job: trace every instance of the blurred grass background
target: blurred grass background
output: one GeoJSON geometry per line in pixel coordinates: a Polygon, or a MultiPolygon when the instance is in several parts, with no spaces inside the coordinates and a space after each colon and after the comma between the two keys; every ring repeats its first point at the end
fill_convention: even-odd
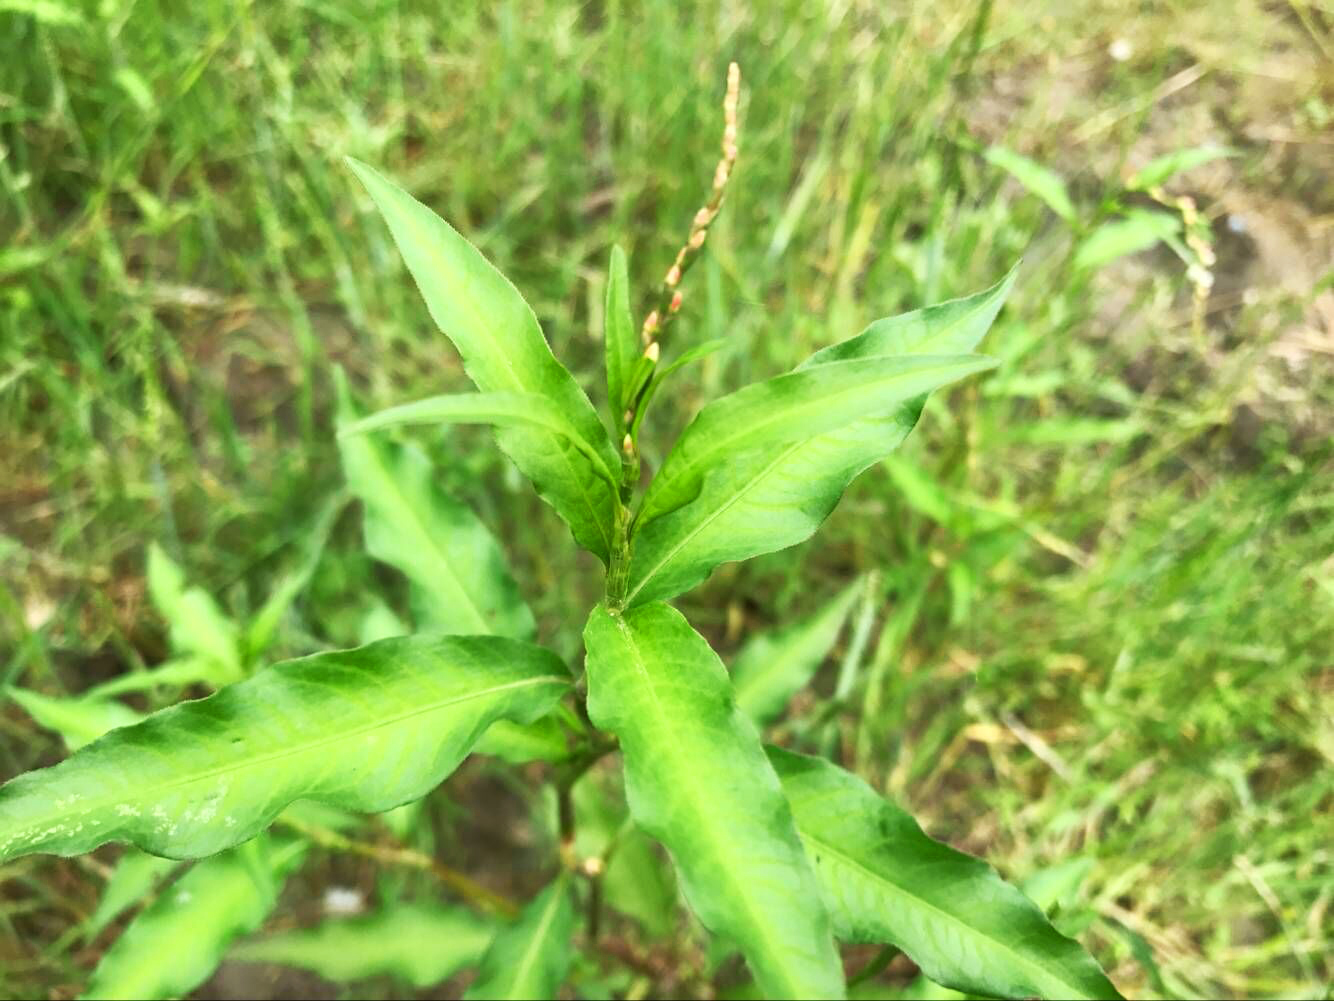
{"type": "MultiPolygon", "coordinates": [[[[1014,880],[1080,859],[1089,869],[1067,921],[1129,994],[1144,997],[1329,997],[1334,816],[1334,378],[1334,10],[1326,0],[996,3],[463,3],[0,0],[0,682],[60,694],[164,656],[164,627],[144,601],[144,550],[156,540],[236,614],[259,607],[340,481],[331,431],[331,366],[342,363],[375,406],[466,386],[456,355],[432,324],[343,154],[381,165],[478,244],[530,300],[555,348],[600,404],[601,304],[608,248],[620,241],[644,293],[668,266],[715,163],[724,66],[735,58],[745,71],[740,165],[666,353],[722,335],[732,345],[668,388],[646,450],[652,461],[702,399],[786,368],[876,317],[988,286],[1022,255],[1020,283],[984,347],[1004,364],[935,401],[900,457],[863,475],[814,542],[721,572],[680,605],[723,649],[813,607],[859,572],[876,571],[871,611],[852,632],[859,695],[839,712],[832,752],[917,813],[930,833],[987,857],[1014,880]],[[1155,207],[1147,196],[1120,194],[1126,176],[1158,154],[1215,143],[1238,152],[1170,180],[1167,191],[1195,199],[1218,259],[1199,323],[1184,262],[1163,245],[1093,268],[1075,266],[1080,237],[1118,205],[1155,207]],[[998,143],[1065,177],[1076,214],[1067,221],[980,153],[998,143]]],[[[505,540],[546,639],[569,656],[600,585],[592,563],[478,432],[425,435],[447,481],[505,540]]],[[[102,871],[96,861],[32,859],[5,872],[0,992],[69,997],[97,955],[66,932],[94,903],[102,871]]],[[[393,596],[395,582],[361,553],[357,518],[341,519],[310,588],[283,626],[284,653],[353,643],[373,591],[393,596]]],[[[59,758],[60,746],[10,702],[0,703],[0,778],[59,758]]]]}

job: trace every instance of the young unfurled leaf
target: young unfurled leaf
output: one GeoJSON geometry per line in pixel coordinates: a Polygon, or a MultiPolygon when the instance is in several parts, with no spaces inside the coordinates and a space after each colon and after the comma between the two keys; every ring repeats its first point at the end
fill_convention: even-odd
{"type": "Polygon", "coordinates": [[[783,445],[832,431],[866,416],[881,415],[944,384],[994,366],[993,359],[970,355],[882,355],[871,357],[825,362],[751,385],[706,405],[681,435],[649,487],[637,518],[644,524],[687,503],[697,495],[706,471],[752,449],[772,455],[779,453],[783,445]]]}
{"type": "Polygon", "coordinates": [[[609,263],[604,316],[604,338],[606,381],[612,421],[618,437],[625,434],[624,411],[628,403],[626,395],[630,373],[640,353],[629,303],[629,285],[626,256],[620,246],[613,246],[609,263]]]}
{"type": "Polygon", "coordinates": [[[676,610],[657,602],[616,615],[599,606],[591,615],[585,631],[589,715],[596,725],[620,737],[630,810],[638,825],[661,842],[671,854],[691,906],[707,928],[739,945],[758,981],[769,997],[843,997],[842,971],[811,866],[801,849],[792,818],[752,723],[737,709],[722,661],[676,610]]]}
{"type": "Polygon", "coordinates": [[[35,852],[75,855],[112,840],[128,841],[154,853],[178,858],[210,855],[255,836],[292,800],[309,799],[357,811],[380,812],[424,795],[454,769],[488,725],[501,717],[527,723],[545,713],[569,687],[568,671],[554,653],[507,638],[422,636],[387,640],[354,650],[323,654],[279,664],[205,699],[159,711],[137,725],[115,730],[53,767],[27,773],[0,787],[0,861],[35,852]]]}
{"type": "Polygon", "coordinates": [[[1007,172],[1028,190],[1043,200],[1058,216],[1070,223],[1076,222],[1077,214],[1068,194],[1063,179],[1053,171],[1029,158],[1000,146],[992,146],[984,155],[987,161],[1007,172]]]}
{"type": "Polygon", "coordinates": [[[882,798],[857,777],[821,759],[769,748],[768,755],[779,775],[806,850],[815,865],[839,937],[849,942],[893,944],[903,950],[933,980],[948,987],[985,996],[1100,999],[1121,997],[1094,961],[1077,943],[1061,935],[1034,904],[1003,880],[984,862],[928,838],[910,816],[882,798]]]}
{"type": "Polygon", "coordinates": [[[271,911],[286,878],[304,856],[305,845],[298,841],[280,841],[261,838],[239,849],[199,862],[133,921],[97,965],[84,999],[147,999],[176,998],[190,993],[210,976],[217,967],[231,941],[258,928],[271,911]]]}
{"type": "Polygon", "coordinates": [[[444,394],[388,408],[339,429],[340,438],[404,425],[446,423],[478,423],[504,427],[537,429],[551,433],[583,453],[599,476],[608,483],[616,483],[609,460],[567,420],[559,408],[546,398],[534,393],[498,391],[483,393],[444,394]]]}
{"type": "Polygon", "coordinates": [[[85,935],[90,939],[98,935],[106,926],[123,912],[141,901],[161,881],[181,864],[178,860],[166,859],[129,848],[116,865],[99,899],[97,908],[86,924],[85,935]]]}
{"type": "MultiPolygon", "coordinates": [[[[385,440],[382,436],[339,435],[339,451],[348,485],[365,506],[365,539],[370,554],[402,571],[412,584],[413,605],[421,628],[468,634],[495,634],[527,639],[535,629],[534,619],[507,567],[499,544],[475,514],[436,485],[430,461],[418,448],[385,440]]],[[[342,370],[336,372],[340,428],[346,428],[358,417],[342,370]]]]}
{"type": "Polygon", "coordinates": [[[397,902],[373,913],[351,918],[326,920],[310,928],[282,932],[234,946],[227,956],[229,961],[274,963],[313,971],[329,981],[343,982],[383,975],[391,976],[419,990],[428,988],[477,963],[495,933],[495,922],[460,907],[428,903],[397,902]]]}
{"type": "MultiPolygon", "coordinates": [[[[366,187],[384,217],[436,323],[459,350],[468,374],[481,391],[531,392],[547,398],[588,443],[593,443],[614,470],[619,457],[589,400],[566,369],[554,358],[532,311],[514,287],[475,248],[432,211],[369,166],[350,159],[348,163],[366,187]]],[[[586,454],[575,449],[567,438],[539,427],[505,427],[497,434],[499,444],[570,527],[577,541],[607,562],[611,548],[616,498],[612,487],[598,475],[586,454]]]]}
{"type": "Polygon", "coordinates": [[[758,724],[767,722],[781,713],[793,695],[807,684],[833,646],[851,608],[860,593],[862,582],[858,580],[849,585],[824,607],[808,618],[771,633],[762,633],[749,640],[737,656],[731,671],[732,683],[739,708],[758,724]]]}
{"type": "MultiPolygon", "coordinates": [[[[681,593],[702,581],[719,564],[782,549],[808,539],[833,509],[849,483],[868,466],[892,452],[915,426],[925,400],[919,395],[885,416],[866,416],[827,433],[774,448],[757,448],[729,457],[705,474],[697,497],[680,508],[637,527],[626,604],[636,604],[681,593]]],[[[993,321],[1017,277],[1015,268],[1000,283],[979,294],[874,322],[859,335],[815,354],[800,367],[804,370],[823,363],[898,354],[960,354],[974,349],[993,321]]]]}
{"type": "Polygon", "coordinates": [[[1160,241],[1174,238],[1181,228],[1180,218],[1167,212],[1134,209],[1123,218],[1105,223],[1090,233],[1076,251],[1073,262],[1075,269],[1086,270],[1101,267],[1121,257],[1149,249],[1160,241]]]}
{"type": "Polygon", "coordinates": [[[463,996],[470,1001],[553,999],[569,968],[574,921],[572,890],[568,873],[563,873],[529,904],[514,923],[498,931],[482,959],[477,978],[463,996]]]}

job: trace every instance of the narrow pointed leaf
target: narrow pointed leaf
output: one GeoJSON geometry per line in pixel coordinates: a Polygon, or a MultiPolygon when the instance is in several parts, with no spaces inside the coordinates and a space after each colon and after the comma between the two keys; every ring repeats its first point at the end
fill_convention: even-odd
{"type": "Polygon", "coordinates": [[[39,726],[59,734],[70,751],[77,750],[112,729],[136,723],[143,718],[141,714],[117,702],[97,699],[52,697],[28,690],[12,688],[6,693],[27,712],[39,726]]]}
{"type": "Polygon", "coordinates": [[[273,908],[286,877],[304,856],[303,842],[269,842],[267,838],[198,863],[131,923],[101,960],[83,997],[89,999],[153,999],[181,997],[193,991],[215,971],[232,940],[258,929],[273,908]]]}
{"type": "Polygon", "coordinates": [[[563,729],[553,716],[548,715],[529,724],[523,725],[500,719],[491,726],[474,745],[473,752],[498,757],[515,765],[537,760],[556,762],[567,760],[572,753],[563,729]]]}
{"type": "Polygon", "coordinates": [[[619,245],[612,247],[609,265],[604,314],[604,340],[606,380],[611,417],[618,436],[624,434],[624,411],[627,405],[626,393],[630,373],[639,354],[638,345],[629,303],[629,285],[626,256],[619,245]]]}
{"type": "Polygon", "coordinates": [[[741,947],[758,982],[769,997],[843,997],[842,971],[813,871],[802,851],[788,807],[752,723],[737,709],[722,661],[676,610],[657,603],[615,614],[596,607],[586,627],[588,708],[592,722],[620,737],[629,806],[636,823],[665,846],[673,858],[690,905],[707,928],[741,947]]]}
{"type": "Polygon", "coordinates": [[[1122,257],[1149,249],[1160,241],[1174,238],[1181,228],[1181,222],[1177,216],[1161,211],[1134,209],[1121,218],[1105,223],[1092,231],[1080,245],[1074,256],[1073,265],[1078,270],[1096,269],[1122,257]]]}
{"type": "Polygon", "coordinates": [[[347,982],[386,974],[419,990],[432,986],[477,963],[495,933],[494,922],[462,908],[429,903],[398,902],[374,913],[353,918],[325,920],[314,927],[284,932],[235,945],[227,955],[229,961],[272,963],[309,970],[332,982],[347,982]]]}
{"type": "Polygon", "coordinates": [[[238,680],[243,676],[240,635],[236,626],[207,592],[197,587],[186,587],[183,571],[154,543],[149,549],[148,564],[148,580],[149,594],[158,610],[167,621],[173,650],[198,657],[211,664],[210,681],[215,687],[238,680]]]}
{"type": "Polygon", "coordinates": [[[527,723],[544,714],[569,687],[568,671],[556,656],[534,645],[506,638],[424,636],[387,640],[354,650],[321,654],[276,665],[212,696],[159,711],[138,724],[113,731],[57,765],[22,775],[0,788],[0,861],[38,851],[72,856],[111,841],[127,841],[156,854],[180,858],[210,855],[255,836],[295,799],[306,799],[361,812],[381,812],[423,795],[450,774],[488,725],[501,717],[527,723]]]}
{"type": "Polygon", "coordinates": [[[112,921],[126,910],[137,904],[182,863],[177,860],[161,858],[131,848],[126,851],[113,870],[98,902],[98,906],[87,922],[85,933],[88,939],[94,938],[112,921]]]}
{"type": "Polygon", "coordinates": [[[598,476],[610,483],[615,482],[610,466],[594,445],[587,442],[551,401],[535,393],[498,391],[485,393],[445,394],[388,408],[339,429],[340,438],[404,425],[446,423],[479,423],[497,426],[535,429],[550,433],[568,441],[588,459],[598,476]]]}
{"type": "Polygon", "coordinates": [[[1134,174],[1127,184],[1127,189],[1142,191],[1164,183],[1175,175],[1221,158],[1240,156],[1239,151],[1224,147],[1206,146],[1174,151],[1155,158],[1134,174]]]}
{"type": "MultiPolygon", "coordinates": [[[[158,688],[180,688],[195,684],[204,684],[216,689],[226,682],[218,680],[215,662],[202,657],[187,655],[146,670],[130,672],[96,686],[85,693],[83,698],[88,701],[109,700],[112,696],[158,688]]],[[[103,705],[119,705],[103,701],[103,705]]]]}
{"type": "MultiPolygon", "coordinates": [[[[347,162],[365,186],[384,217],[437,325],[459,350],[469,376],[481,391],[533,392],[548,399],[578,431],[582,440],[594,444],[610,468],[617,469],[618,455],[588,399],[568,371],[554,358],[532,311],[511,283],[444,220],[374,169],[351,159],[347,162]]],[[[607,562],[614,523],[615,497],[612,488],[597,476],[589,459],[565,437],[540,428],[514,427],[499,431],[498,443],[568,524],[577,541],[607,562]]]]}
{"type": "MultiPolygon", "coordinates": [[[[364,532],[369,553],[406,574],[411,584],[419,627],[468,634],[495,634],[527,639],[535,631],[534,619],[506,565],[504,556],[496,540],[471,509],[437,487],[429,458],[418,448],[387,441],[380,436],[339,435],[340,456],[349,487],[365,506],[364,532]]],[[[353,423],[357,415],[342,371],[337,372],[341,427],[353,423]]]]}
{"type": "Polygon", "coordinates": [[[477,978],[464,995],[468,1001],[490,1001],[494,999],[554,999],[569,968],[572,957],[571,946],[574,928],[574,908],[569,876],[564,872],[527,906],[513,924],[498,931],[483,956],[477,978]]]}
{"type": "Polygon", "coordinates": [[[752,638],[738,654],[731,671],[732,683],[739,708],[758,724],[762,724],[781,714],[791,697],[806,685],[829,653],[863,585],[858,580],[849,585],[814,615],[772,633],[762,633],[752,638]]]}
{"type": "Polygon", "coordinates": [[[1066,189],[1064,180],[1053,171],[1029,158],[1003,147],[995,146],[986,151],[985,160],[1007,172],[1023,186],[1042,200],[1061,218],[1072,223],[1077,220],[1077,213],[1066,189]]]}
{"type": "MultiPolygon", "coordinates": [[[[919,395],[884,416],[865,416],[829,432],[773,448],[757,448],[732,456],[705,473],[697,498],[682,507],[636,528],[627,599],[630,605],[674,596],[700,583],[720,564],[790,547],[809,538],[834,508],[849,483],[866,468],[892,452],[912,432],[926,399],[919,395]]],[[[960,354],[974,350],[993,321],[1015,281],[1017,267],[993,287],[975,295],[877,321],[859,335],[812,355],[800,368],[805,369],[828,362],[907,354],[960,354]]]]}
{"type": "Polygon", "coordinates": [[[994,359],[969,355],[900,355],[829,361],[747,386],[704,407],[682,434],[649,487],[639,518],[644,524],[694,498],[706,471],[740,453],[761,448],[777,451],[782,445],[831,431],[867,415],[883,414],[942,385],[994,366],[994,359]]]}
{"type": "Polygon", "coordinates": [[[1059,934],[1038,907],[1000,878],[988,864],[927,837],[914,820],[853,775],[823,760],[769,747],[768,754],[781,779],[807,852],[814,862],[839,937],[849,942],[893,944],[904,951],[932,980],[948,987],[985,996],[1101,999],[1121,997],[1094,961],[1077,943],[1059,934]]]}

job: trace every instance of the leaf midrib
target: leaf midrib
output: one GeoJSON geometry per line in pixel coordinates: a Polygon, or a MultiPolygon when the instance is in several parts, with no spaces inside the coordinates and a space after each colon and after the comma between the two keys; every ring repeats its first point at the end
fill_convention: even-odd
{"type": "MultiPolygon", "coordinates": [[[[632,631],[621,616],[614,616],[615,624],[624,636],[633,654],[632,661],[643,682],[643,688],[651,701],[659,731],[670,733],[672,729],[670,721],[658,696],[653,676],[648,670],[632,631]]],[[[677,762],[677,770],[686,774],[691,789],[690,812],[696,819],[697,828],[707,829],[715,835],[710,840],[715,844],[730,846],[732,842],[726,835],[718,837],[708,812],[699,809],[697,805],[700,801],[700,788],[696,778],[696,770],[687,762],[681,767],[678,751],[681,744],[667,740],[661,749],[662,756],[677,762]]],[[[739,903],[751,929],[766,930],[768,925],[759,919],[744,885],[729,877],[731,891],[728,895],[734,904],[739,903]]],[[[769,942],[765,951],[771,956],[780,956],[783,951],[781,943],[769,942]]],[[[736,870],[726,852],[718,851],[726,863],[722,869],[730,877],[736,870]]],[[[800,997],[802,992],[800,985],[788,983],[790,997],[800,997]]],[[[780,963],[784,978],[787,979],[785,965],[780,963]]]]}
{"type": "Polygon", "coordinates": [[[965,922],[907,889],[892,882],[835,846],[802,829],[798,823],[798,834],[803,841],[836,858],[844,864],[862,873],[872,881],[892,894],[913,902],[936,915],[946,923],[962,930],[969,936],[981,939],[1013,958],[1018,965],[1032,972],[1036,971],[1044,979],[1053,978],[1065,989],[1071,991],[1071,997],[1090,998],[1078,985],[1066,981],[1063,977],[1053,974],[1045,967],[1016,952],[1006,943],[965,922]]]}
{"type": "MultiPolygon", "coordinates": [[[[352,739],[381,728],[475,699],[532,685],[551,684],[568,685],[569,681],[553,674],[532,678],[526,678],[469,692],[390,716],[380,717],[373,722],[301,745],[251,757],[244,762],[233,766],[221,766],[195,773],[187,777],[151,786],[154,791],[168,791],[211,779],[220,775],[241,771],[285,758],[314,751],[327,746],[352,739]]],[[[52,823],[69,817],[86,815],[107,806],[127,802],[126,796],[101,796],[86,804],[81,800],[81,807],[46,815],[40,826],[48,826],[52,823]]]]}
{"type": "MultiPolygon", "coordinates": [[[[834,388],[829,392],[792,405],[772,410],[765,416],[746,425],[744,430],[725,436],[712,436],[694,456],[684,459],[675,473],[664,468],[653,481],[654,490],[645,499],[641,516],[647,514],[650,520],[671,511],[654,511],[649,501],[654,501],[684,477],[689,477],[704,461],[733,446],[736,441],[756,435],[763,429],[775,424],[797,421],[803,413],[828,407],[832,401],[872,393],[909,375],[916,376],[929,372],[952,368],[965,369],[964,365],[956,362],[951,365],[924,366],[905,372],[899,372],[845,388],[834,388]]],[[[859,359],[830,362],[805,371],[829,368],[838,365],[859,366],[867,360],[859,359]]],[[[800,441],[807,441],[834,430],[830,429],[807,436],[800,441]]],[[[863,418],[855,417],[846,423],[852,423],[863,418]]]]}

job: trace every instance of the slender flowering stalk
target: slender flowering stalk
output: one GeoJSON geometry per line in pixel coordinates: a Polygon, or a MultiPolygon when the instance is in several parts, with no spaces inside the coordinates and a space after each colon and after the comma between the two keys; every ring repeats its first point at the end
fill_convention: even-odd
{"type": "MultiPolygon", "coordinates": [[[[739,152],[737,117],[741,78],[739,65],[733,61],[729,66],[723,107],[724,121],[721,158],[716,167],[708,200],[694,215],[687,238],[665,275],[658,292],[655,305],[646,316],[640,332],[644,353],[632,382],[631,405],[625,416],[626,427],[633,426],[636,412],[643,402],[643,393],[650,383],[651,374],[659,359],[661,337],[680,309],[682,301],[680,283],[698,256],[707,238],[710,227],[719,212],[739,152]]],[[[635,441],[628,435],[622,445],[627,457],[634,455],[635,441]]]]}

